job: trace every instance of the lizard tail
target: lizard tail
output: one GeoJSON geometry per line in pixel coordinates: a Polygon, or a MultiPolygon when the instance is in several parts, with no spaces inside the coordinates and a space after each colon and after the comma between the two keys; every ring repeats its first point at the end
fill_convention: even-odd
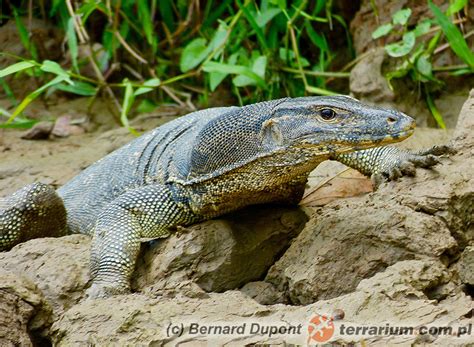
{"type": "Polygon", "coordinates": [[[67,234],[67,214],[62,200],[51,186],[40,183],[34,183],[22,188],[6,198],[0,199],[0,251],[5,251],[10,249],[17,244],[33,238],[44,237],[55,237],[67,234]]]}

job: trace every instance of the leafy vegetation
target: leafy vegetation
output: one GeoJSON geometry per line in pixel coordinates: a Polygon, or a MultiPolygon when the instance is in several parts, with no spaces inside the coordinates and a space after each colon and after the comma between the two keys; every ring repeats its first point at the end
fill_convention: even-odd
{"type": "MultiPolygon", "coordinates": [[[[118,120],[133,133],[127,117],[135,106],[140,112],[152,110],[158,103],[169,100],[191,109],[195,107],[190,99],[207,106],[210,93],[220,88],[233,95],[241,104],[289,95],[298,96],[311,94],[328,95],[338,92],[347,92],[347,82],[344,89],[330,89],[327,84],[336,79],[349,77],[348,70],[355,62],[348,25],[331,0],[238,0],[208,1],[137,0],[85,1],[55,0],[48,2],[22,1],[8,2],[2,19],[14,20],[21,42],[30,55],[21,57],[0,53],[18,61],[0,71],[0,84],[15,107],[11,113],[0,108],[0,117],[6,120],[0,127],[27,127],[34,123],[22,117],[22,112],[36,98],[59,91],[91,98],[91,104],[98,95],[108,98],[118,120]],[[31,38],[26,19],[31,17],[45,18],[63,31],[66,64],[42,59],[39,48],[31,38]],[[21,77],[24,73],[34,77],[40,86],[20,101],[15,98],[4,77],[12,75],[21,77]],[[329,36],[335,30],[344,38],[335,44],[329,36]],[[92,68],[93,74],[84,72],[92,68]]],[[[445,14],[430,2],[434,18],[421,20],[414,29],[408,26],[411,9],[403,9],[394,14],[391,22],[382,25],[372,34],[375,41],[388,35],[398,37],[399,41],[384,45],[388,55],[401,61],[394,70],[387,74],[388,81],[407,76],[422,85],[427,103],[439,125],[444,128],[444,121],[435,108],[431,88],[442,83],[436,76],[436,71],[447,71],[456,75],[474,72],[474,56],[453,20],[467,4],[467,0],[454,0],[445,14]],[[465,64],[452,67],[433,67],[432,58],[442,46],[442,37],[465,64]]]]}
{"type": "Polygon", "coordinates": [[[442,128],[446,127],[443,119],[436,107],[430,91],[432,85],[439,86],[444,83],[433,75],[435,71],[432,62],[434,55],[439,48],[441,35],[444,34],[450,46],[455,53],[465,64],[460,66],[444,67],[438,71],[449,71],[454,75],[460,75],[474,72],[474,54],[467,44],[463,35],[449,17],[459,13],[467,4],[467,0],[456,0],[448,7],[446,14],[430,1],[428,5],[434,16],[434,19],[426,19],[419,22],[413,29],[409,30],[407,25],[412,12],[410,8],[404,8],[393,14],[391,23],[387,23],[380,26],[372,33],[372,38],[377,39],[392,34],[401,37],[400,41],[384,45],[388,55],[395,58],[403,58],[394,70],[385,75],[391,88],[393,88],[390,82],[394,78],[401,78],[409,75],[414,81],[423,85],[423,90],[427,105],[438,125],[442,128]],[[431,39],[425,40],[426,35],[435,33],[431,39]],[[434,27],[437,23],[438,27],[434,27]]]}
{"type": "Polygon", "coordinates": [[[78,95],[95,97],[100,92],[112,100],[121,123],[128,128],[128,115],[136,99],[140,99],[139,109],[144,110],[154,106],[157,101],[169,98],[181,104],[189,103],[189,93],[198,94],[203,104],[207,102],[208,94],[224,83],[241,103],[273,98],[285,95],[322,94],[335,94],[325,86],[328,78],[347,78],[349,73],[332,73],[327,70],[336,55],[330,49],[326,35],[315,28],[339,26],[346,31],[348,54],[352,55],[350,38],[344,18],[333,12],[332,2],[324,0],[313,2],[302,0],[288,2],[284,0],[206,1],[201,7],[197,1],[146,0],[101,2],[93,0],[83,1],[73,8],[73,1],[54,0],[50,8],[39,7],[32,9],[39,13],[47,13],[50,20],[63,29],[72,66],[64,67],[52,61],[39,61],[37,49],[28,36],[28,31],[20,17],[29,15],[25,5],[12,10],[21,40],[31,57],[18,57],[21,61],[0,71],[0,79],[10,74],[28,73],[43,81],[43,86],[24,98],[6,122],[11,125],[24,108],[42,93],[57,90],[78,95]],[[93,66],[95,78],[86,77],[82,72],[86,65],[93,66]],[[80,56],[80,46],[86,46],[91,54],[80,56]],[[92,34],[92,27],[100,28],[92,34]]]}

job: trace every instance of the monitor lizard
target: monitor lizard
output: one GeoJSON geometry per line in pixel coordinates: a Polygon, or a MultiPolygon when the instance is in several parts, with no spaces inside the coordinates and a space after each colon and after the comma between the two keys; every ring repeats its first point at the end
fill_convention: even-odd
{"type": "Polygon", "coordinates": [[[447,151],[442,145],[416,154],[385,145],[403,140],[414,132],[415,121],[401,112],[367,105],[347,96],[314,97],[287,98],[262,102],[241,107],[220,107],[197,111],[176,119],[145,134],[93,164],[56,191],[50,186],[40,183],[32,183],[8,197],[0,200],[0,250],[6,250],[17,244],[33,237],[47,236],[53,230],[57,234],[80,233],[92,235],[90,272],[93,282],[88,291],[89,297],[105,297],[130,291],[130,280],[142,241],[167,236],[178,226],[184,226],[213,218],[249,205],[268,203],[297,204],[302,197],[309,173],[325,160],[334,159],[355,168],[379,182],[385,178],[394,179],[404,174],[414,175],[416,167],[430,167],[439,162],[437,156],[447,151]]]}

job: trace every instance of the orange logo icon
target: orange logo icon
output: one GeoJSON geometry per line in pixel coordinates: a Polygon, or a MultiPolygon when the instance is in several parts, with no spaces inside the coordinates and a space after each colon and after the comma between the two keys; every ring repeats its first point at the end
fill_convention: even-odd
{"type": "Polygon", "coordinates": [[[333,336],[335,328],[334,323],[332,317],[316,315],[310,321],[308,327],[308,333],[309,335],[308,340],[308,344],[313,341],[314,342],[325,342],[329,340],[333,336]]]}

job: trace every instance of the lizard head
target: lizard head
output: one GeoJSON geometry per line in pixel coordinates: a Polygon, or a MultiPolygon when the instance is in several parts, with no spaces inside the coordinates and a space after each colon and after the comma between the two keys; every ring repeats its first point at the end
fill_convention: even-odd
{"type": "Polygon", "coordinates": [[[273,115],[262,123],[260,134],[264,147],[271,148],[307,148],[316,153],[325,154],[341,153],[349,151],[358,150],[400,141],[410,136],[414,132],[415,123],[412,118],[398,111],[366,105],[348,96],[327,96],[325,97],[308,97],[282,100],[273,110],[273,115]]]}

